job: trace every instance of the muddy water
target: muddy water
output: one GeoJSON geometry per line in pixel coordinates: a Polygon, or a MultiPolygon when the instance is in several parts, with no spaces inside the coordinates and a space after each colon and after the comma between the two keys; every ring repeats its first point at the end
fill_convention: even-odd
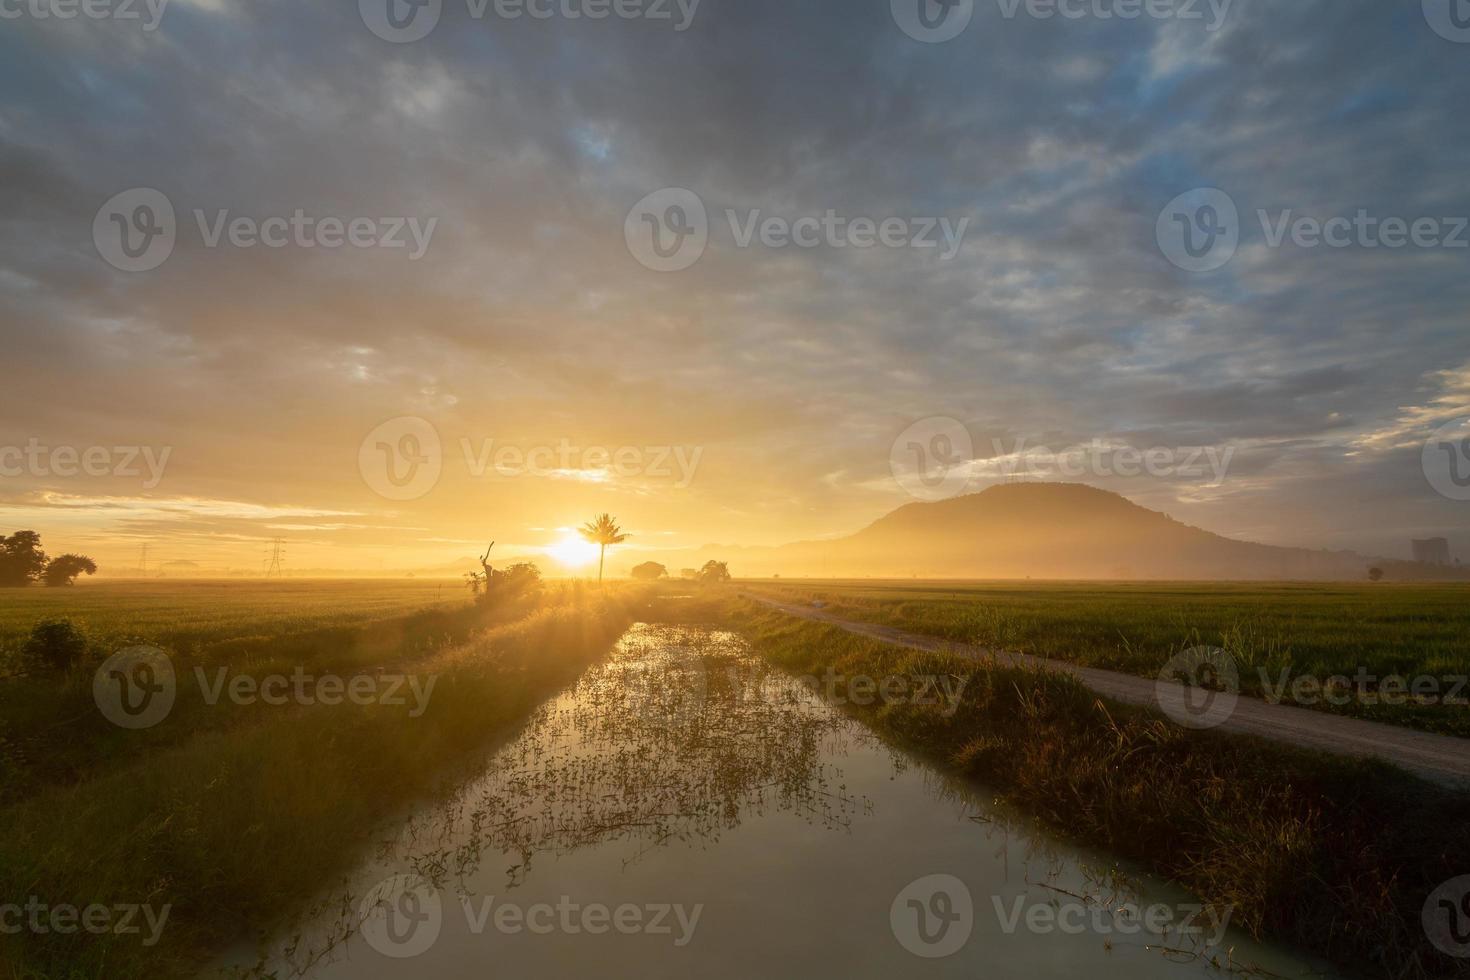
{"type": "Polygon", "coordinates": [[[272,949],[256,969],[268,975],[359,980],[396,978],[753,977],[1179,978],[1230,975],[1327,976],[1302,957],[1255,942],[1226,923],[1226,910],[1202,910],[1188,894],[1137,875],[1100,855],[1068,846],[922,763],[891,750],[796,681],[753,658],[736,636],[707,629],[638,625],[626,634],[611,657],[541,709],[522,733],[492,757],[484,774],[448,803],[418,812],[293,936],[272,949]]]}

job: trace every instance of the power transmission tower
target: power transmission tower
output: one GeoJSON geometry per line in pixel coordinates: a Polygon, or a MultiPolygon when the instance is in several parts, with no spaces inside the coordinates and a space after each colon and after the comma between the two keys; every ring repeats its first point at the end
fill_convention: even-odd
{"type": "Polygon", "coordinates": [[[140,577],[147,577],[147,566],[149,545],[147,541],[141,545],[140,562],[139,567],[140,577]]]}
{"type": "Polygon", "coordinates": [[[284,577],[283,568],[284,555],[283,544],[283,539],[277,538],[272,540],[272,550],[266,561],[268,566],[264,577],[284,577]]]}

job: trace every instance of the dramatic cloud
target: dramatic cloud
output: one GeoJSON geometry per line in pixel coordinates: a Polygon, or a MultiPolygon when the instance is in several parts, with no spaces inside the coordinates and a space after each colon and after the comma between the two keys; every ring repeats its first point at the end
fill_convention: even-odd
{"type": "Polygon", "coordinates": [[[0,479],[0,528],[30,526],[108,559],[131,560],[142,540],[212,567],[254,567],[266,539],[283,536],[306,567],[441,565],[482,537],[544,545],[566,524],[612,509],[647,547],[790,540],[846,531],[909,499],[890,468],[896,437],[925,417],[958,419],[970,438],[974,489],[1003,478],[1022,447],[1213,448],[1227,473],[1082,476],[1198,525],[1263,540],[1406,554],[1408,537],[1443,532],[1470,549],[1465,503],[1437,494],[1420,465],[1424,439],[1470,407],[1467,359],[1470,48],[1438,34],[1416,3],[1346,0],[1182,4],[1202,17],[1102,17],[1127,3],[1062,3],[1075,16],[1034,17],[1041,3],[977,0],[970,25],[942,44],[907,35],[886,0],[721,0],[615,5],[645,16],[568,19],[596,2],[528,3],[555,16],[504,18],[490,5],[449,0],[429,35],[405,44],[377,37],[354,2],[171,0],[152,31],[143,20],[36,17],[29,1],[0,23],[0,365],[0,446],[170,448],[162,480],[28,463],[0,479]],[[693,191],[708,217],[708,248],[682,271],[653,272],[624,239],[630,208],[665,187],[693,191]],[[137,187],[157,190],[174,212],[172,252],[147,271],[122,272],[93,238],[103,204],[137,187]],[[1230,261],[1192,272],[1159,214],[1184,192],[1219,189],[1235,209],[1230,261]],[[415,497],[373,484],[374,453],[424,450],[423,433],[368,434],[404,415],[427,420],[440,447],[432,488],[415,497]],[[545,467],[485,464],[484,443],[555,454],[545,467]],[[703,451],[687,481],[671,459],[703,451]],[[1419,231],[1396,247],[1391,220],[1419,231]]]}

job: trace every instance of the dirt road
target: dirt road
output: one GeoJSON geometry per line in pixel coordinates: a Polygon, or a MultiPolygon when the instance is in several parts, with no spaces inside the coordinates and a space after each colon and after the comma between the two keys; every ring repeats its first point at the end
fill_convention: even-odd
{"type": "MultiPolygon", "coordinates": [[[[1217,727],[1223,731],[1250,734],[1334,754],[1380,758],[1441,785],[1470,788],[1470,740],[1429,733],[1241,696],[1217,727]]],[[[1186,689],[1180,684],[1069,664],[1063,661],[996,651],[878,625],[839,618],[816,607],[783,603],[745,592],[746,597],[791,615],[835,626],[852,633],[897,646],[928,651],[943,651],[977,660],[1038,666],[1072,675],[1096,693],[1124,703],[1153,705],[1168,713],[1185,712],[1186,689]]]]}

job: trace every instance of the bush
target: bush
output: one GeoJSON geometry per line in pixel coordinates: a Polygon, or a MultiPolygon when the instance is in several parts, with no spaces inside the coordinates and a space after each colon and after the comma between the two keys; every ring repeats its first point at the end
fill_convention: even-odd
{"type": "Polygon", "coordinates": [[[541,590],[541,572],[535,564],[525,562],[512,565],[503,570],[487,569],[487,574],[472,573],[465,576],[467,583],[479,603],[495,605],[511,599],[533,598],[539,595],[541,590]]]}
{"type": "Polygon", "coordinates": [[[88,648],[88,638],[84,628],[65,618],[42,620],[35,625],[22,650],[22,663],[29,670],[65,671],[77,665],[85,658],[88,648]]]}
{"type": "Polygon", "coordinates": [[[697,577],[701,583],[710,584],[723,584],[728,583],[733,579],[726,563],[710,559],[700,570],[697,577]]]}

